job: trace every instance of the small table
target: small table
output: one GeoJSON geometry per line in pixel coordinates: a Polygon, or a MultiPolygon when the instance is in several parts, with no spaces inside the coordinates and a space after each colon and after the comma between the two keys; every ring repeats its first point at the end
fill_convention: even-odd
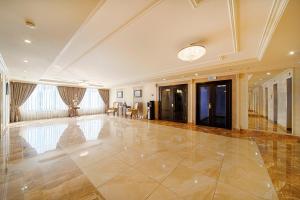
{"type": "Polygon", "coordinates": [[[71,107],[69,110],[69,117],[73,117],[78,116],[78,110],[81,108],[77,106],[75,107],[71,107]]]}

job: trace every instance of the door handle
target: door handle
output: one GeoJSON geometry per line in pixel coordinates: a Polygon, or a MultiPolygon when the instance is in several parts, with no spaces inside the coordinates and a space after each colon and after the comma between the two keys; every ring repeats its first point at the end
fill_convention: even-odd
{"type": "Polygon", "coordinates": [[[209,103],[208,108],[211,109],[211,103],[209,103]]]}

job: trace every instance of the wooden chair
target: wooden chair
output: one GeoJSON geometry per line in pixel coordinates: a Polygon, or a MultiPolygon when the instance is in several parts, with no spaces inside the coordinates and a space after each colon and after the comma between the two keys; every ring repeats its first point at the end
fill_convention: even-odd
{"type": "Polygon", "coordinates": [[[115,116],[116,111],[117,113],[119,108],[119,103],[118,102],[114,102],[113,105],[113,107],[111,108],[107,108],[109,109],[105,112],[109,115],[111,113],[113,113],[115,116]]]}
{"type": "Polygon", "coordinates": [[[126,117],[129,116],[132,118],[134,117],[135,118],[139,117],[138,116],[139,103],[137,102],[136,102],[133,107],[134,108],[130,108],[126,111],[125,115],[126,117]]]}

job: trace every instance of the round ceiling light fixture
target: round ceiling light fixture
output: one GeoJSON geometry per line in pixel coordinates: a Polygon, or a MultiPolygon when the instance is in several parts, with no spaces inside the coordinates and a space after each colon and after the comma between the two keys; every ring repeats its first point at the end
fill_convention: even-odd
{"type": "Polygon", "coordinates": [[[177,56],[180,60],[185,61],[191,62],[196,60],[200,58],[205,55],[206,51],[206,48],[204,46],[198,45],[192,45],[185,48],[184,48],[178,52],[177,56]]]}

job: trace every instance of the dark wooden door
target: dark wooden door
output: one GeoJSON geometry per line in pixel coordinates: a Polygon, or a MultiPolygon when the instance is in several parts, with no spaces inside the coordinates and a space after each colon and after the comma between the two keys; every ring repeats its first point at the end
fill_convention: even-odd
{"type": "Polygon", "coordinates": [[[197,99],[196,108],[196,123],[199,125],[203,125],[217,127],[226,128],[231,129],[232,120],[231,111],[231,80],[224,81],[216,81],[205,83],[201,83],[197,84],[196,89],[197,89],[196,94],[196,101],[197,99]]]}
{"type": "Polygon", "coordinates": [[[164,120],[180,122],[187,122],[187,112],[188,102],[187,97],[188,89],[187,84],[182,84],[184,85],[164,86],[163,86],[159,88],[160,92],[160,119],[164,120]]]}

